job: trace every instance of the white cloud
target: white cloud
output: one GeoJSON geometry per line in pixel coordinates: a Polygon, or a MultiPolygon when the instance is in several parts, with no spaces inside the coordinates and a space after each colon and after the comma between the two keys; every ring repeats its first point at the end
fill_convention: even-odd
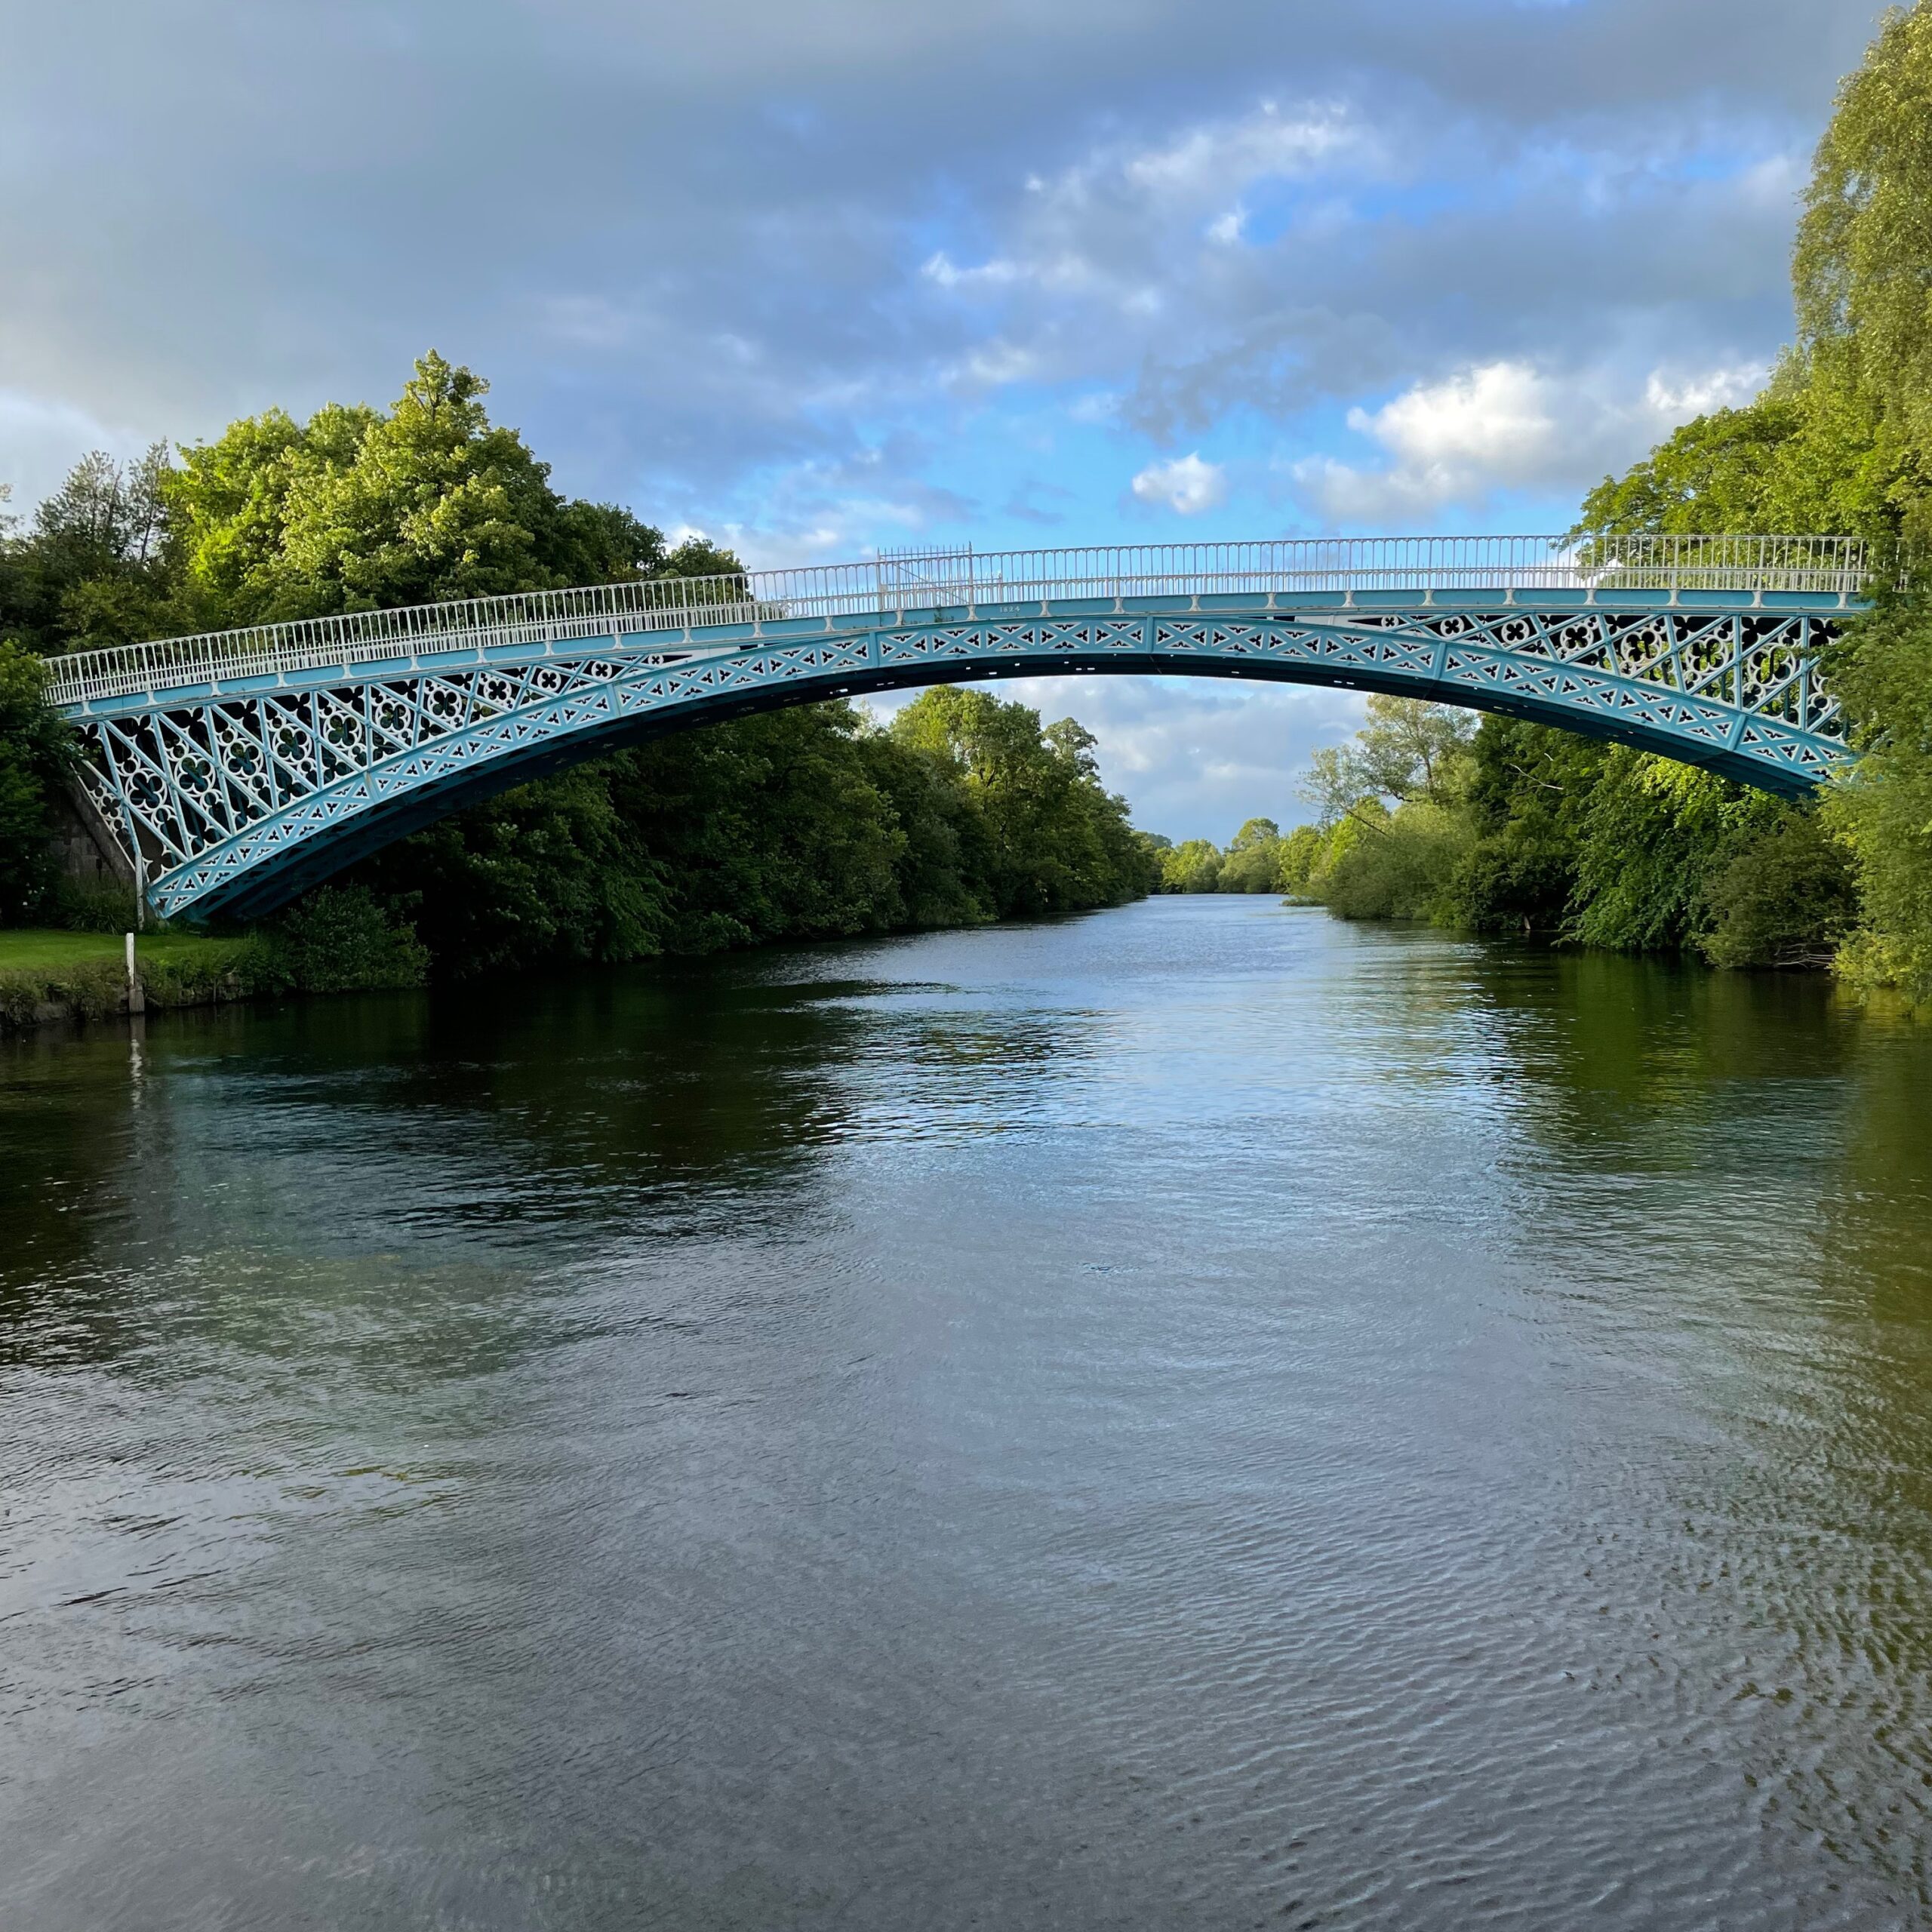
{"type": "Polygon", "coordinates": [[[1522,491],[1578,492],[1607,472],[1628,465],[1681,422],[1700,413],[1749,400],[1765,379],[1762,364],[1728,365],[1696,373],[1651,369],[1638,383],[1615,368],[1601,367],[1555,375],[1523,361],[1499,360],[1466,368],[1438,381],[1417,383],[1377,410],[1351,409],[1348,428],[1381,446],[1383,462],[1360,466],[1327,457],[1303,460],[1291,468],[1299,491],[1331,523],[1368,528],[1432,518],[1450,509],[1476,512],[1498,495],[1522,491]]]}
{"type": "Polygon", "coordinates": [[[943,250],[934,252],[922,266],[921,275],[940,286],[948,289],[998,287],[1010,285],[1019,278],[1022,270],[1012,261],[996,258],[975,266],[963,268],[955,263],[943,250]]]}
{"type": "Polygon", "coordinates": [[[1358,171],[1367,171],[1375,158],[1374,137],[1344,105],[1318,102],[1284,115],[1272,100],[1248,115],[1194,128],[1167,144],[1128,156],[1122,170],[1126,178],[1160,198],[1192,204],[1223,198],[1228,187],[1304,176],[1346,158],[1358,171]]]}
{"type": "Polygon", "coordinates": [[[951,385],[972,389],[995,389],[1034,379],[1043,373],[1042,359],[1038,352],[1031,347],[994,337],[974,348],[952,368],[949,375],[951,385]]]}
{"type": "Polygon", "coordinates": [[[1646,383],[1646,405],[1661,420],[1672,424],[1716,410],[1737,407],[1750,400],[1763,386],[1768,373],[1766,366],[1757,362],[1717,368],[1692,376],[1670,377],[1660,371],[1652,371],[1646,383]]]}
{"type": "Polygon", "coordinates": [[[1152,464],[1134,476],[1131,485],[1134,497],[1147,503],[1164,505],[1183,516],[1201,514],[1220,505],[1228,494],[1226,474],[1222,466],[1205,460],[1196,451],[1163,463],[1152,464]]]}
{"type": "Polygon", "coordinates": [[[1397,469],[1427,483],[1466,471],[1490,474],[1520,468],[1543,456],[1558,433],[1548,382],[1526,365],[1498,361],[1431,385],[1418,385],[1373,414],[1357,408],[1348,412],[1348,427],[1378,440],[1395,457],[1397,469]]]}

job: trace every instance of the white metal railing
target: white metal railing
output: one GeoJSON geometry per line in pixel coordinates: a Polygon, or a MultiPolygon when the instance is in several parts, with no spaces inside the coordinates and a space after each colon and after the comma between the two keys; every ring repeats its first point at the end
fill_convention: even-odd
{"type": "Polygon", "coordinates": [[[57,705],[243,676],[411,657],[423,652],[749,623],[1072,598],[1395,589],[1629,587],[1853,595],[1866,586],[1870,565],[1862,541],[1840,537],[1606,536],[1289,539],[977,553],[971,550],[887,553],[866,561],[700,578],[667,578],[332,616],[78,653],[48,660],[47,695],[57,705]]]}

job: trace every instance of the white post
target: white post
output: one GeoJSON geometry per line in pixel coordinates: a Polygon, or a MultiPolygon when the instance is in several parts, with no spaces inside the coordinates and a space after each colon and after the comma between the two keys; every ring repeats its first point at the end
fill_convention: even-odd
{"type": "Polygon", "coordinates": [[[125,934],[125,953],[128,1003],[128,1010],[131,1016],[145,1014],[145,995],[136,969],[135,934],[131,931],[125,934]]]}

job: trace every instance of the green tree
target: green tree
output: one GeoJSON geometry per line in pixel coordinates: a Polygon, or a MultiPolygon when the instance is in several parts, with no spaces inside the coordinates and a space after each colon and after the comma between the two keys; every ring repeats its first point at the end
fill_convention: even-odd
{"type": "Polygon", "coordinates": [[[1685,765],[1617,747],[1607,754],[1582,814],[1575,883],[1564,934],[1582,943],[1629,950],[1678,950],[1698,943],[1709,924],[1706,884],[1714,873],[1740,863],[1745,848],[1775,822],[1781,808],[1775,799],[1685,765]]]}
{"type": "Polygon", "coordinates": [[[1474,740],[1466,803],[1474,837],[1446,888],[1443,909],[1447,921],[1480,932],[1555,934],[1567,915],[1576,886],[1580,850],[1589,804],[1601,774],[1608,747],[1567,731],[1497,715],[1484,717],[1474,740]]]}
{"type": "Polygon", "coordinates": [[[660,532],[622,508],[565,499],[517,432],[489,420],[483,379],[432,352],[423,358],[391,411],[329,404],[300,426],[279,410],[235,423],[215,441],[186,449],[165,491],[182,552],[186,594],[200,621],[211,627],[664,574],[690,575],[736,568],[735,561],[702,543],[671,551],[660,532]]]}
{"type": "Polygon", "coordinates": [[[1879,500],[1913,538],[1932,537],[1925,485],[1932,470],[1932,306],[1926,297],[1932,257],[1932,9],[1921,2],[1888,13],[1860,68],[1845,79],[1815,158],[1794,255],[1793,278],[1802,346],[1812,386],[1829,400],[1847,453],[1866,447],[1879,500]]]}
{"type": "Polygon", "coordinates": [[[1279,891],[1282,841],[1278,826],[1272,820],[1260,817],[1246,820],[1229,844],[1222,864],[1217,889],[1222,891],[1254,894],[1279,891]]]}
{"type": "Polygon", "coordinates": [[[798,708],[666,737],[617,761],[612,793],[620,817],[666,868],[670,888],[664,943],[673,951],[700,952],[784,937],[826,937],[881,931],[909,921],[900,870],[908,841],[885,789],[875,782],[879,762],[866,753],[860,715],[847,704],[798,708]]]}
{"type": "Polygon", "coordinates": [[[1331,910],[1344,918],[1447,921],[1445,891],[1463,859],[1471,839],[1466,814],[1453,805],[1438,804],[1425,798],[1415,800],[1378,820],[1379,803],[1339,822],[1311,886],[1331,910]]]}
{"type": "Polygon", "coordinates": [[[168,628],[174,614],[177,559],[165,501],[170,474],[166,446],[157,445],[137,461],[122,464],[102,451],[83,457],[57,490],[38,506],[26,537],[12,534],[11,518],[0,519],[0,635],[12,635],[43,654],[152,637],[168,628]]]}
{"type": "Polygon", "coordinates": [[[1302,786],[1303,795],[1317,807],[1325,824],[1345,816],[1361,816],[1360,808],[1371,800],[1388,804],[1423,800],[1440,807],[1454,801],[1466,780],[1469,747],[1477,726],[1473,716],[1459,708],[1377,694],[1367,699],[1367,724],[1342,745],[1322,748],[1314,753],[1302,786]]]}
{"type": "Polygon", "coordinates": [[[1887,598],[1847,643],[1832,676],[1850,712],[1865,755],[1847,781],[1833,787],[1825,803],[1825,822],[1850,848],[1858,891],[1861,921],[1847,942],[1841,964],[1847,977],[1861,986],[1897,986],[1918,1004],[1932,1005],[1932,605],[1921,594],[1887,598]]]}
{"type": "Polygon", "coordinates": [[[1032,916],[1122,902],[1147,889],[1147,861],[1134,839],[1124,801],[1106,793],[1097,775],[1092,735],[1069,718],[1042,730],[1038,712],[1020,703],[997,700],[983,690],[937,686],[899,712],[889,729],[898,743],[942,762],[958,776],[983,825],[988,893],[997,916],[1032,916]]]}
{"type": "Polygon", "coordinates": [[[1161,890],[1168,894],[1207,894],[1220,891],[1223,855],[1211,841],[1199,838],[1186,841],[1161,853],[1161,890]]]}
{"type": "Polygon", "coordinates": [[[1854,925],[1858,909],[1854,878],[1846,845],[1826,830],[1816,812],[1786,809],[1777,814],[1754,836],[1732,847],[1727,857],[1708,870],[1702,889],[1705,919],[1698,944],[1711,963],[1722,967],[1820,968],[1831,966],[1854,925]]]}
{"type": "Polygon", "coordinates": [[[38,658],[17,643],[0,640],[0,924],[16,924],[42,914],[54,883],[49,842],[51,795],[73,768],[75,753],[69,731],[43,698],[45,675],[38,658]]]}
{"type": "Polygon", "coordinates": [[[1305,823],[1293,828],[1282,841],[1278,857],[1277,888],[1285,894],[1297,899],[1306,897],[1314,875],[1323,857],[1327,841],[1321,828],[1305,823]]]}

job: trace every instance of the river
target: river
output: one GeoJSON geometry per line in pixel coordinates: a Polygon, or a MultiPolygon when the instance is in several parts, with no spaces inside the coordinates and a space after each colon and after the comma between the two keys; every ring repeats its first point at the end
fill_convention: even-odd
{"type": "Polygon", "coordinates": [[[10,1932],[201,1928],[1727,1927],[1915,1926],[1932,1910],[1932,1034],[1842,1004],[1824,983],[1487,946],[1245,899],[1166,900],[1058,924],[811,948],[496,988],[177,1014],[0,1051],[0,1921],[10,1932]]]}

